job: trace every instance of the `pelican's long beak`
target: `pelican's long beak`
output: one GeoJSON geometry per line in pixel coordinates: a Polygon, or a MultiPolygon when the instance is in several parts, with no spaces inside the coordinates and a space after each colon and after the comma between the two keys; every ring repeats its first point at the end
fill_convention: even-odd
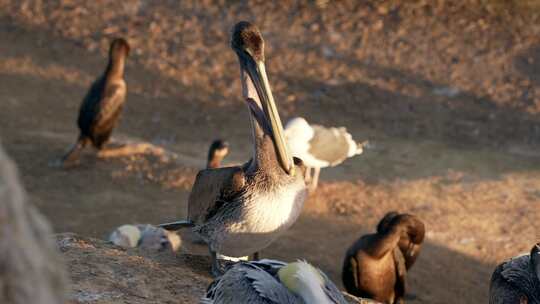
{"type": "Polygon", "coordinates": [[[275,147],[279,162],[284,170],[290,175],[294,174],[294,163],[291,155],[288,150],[283,133],[283,127],[271,90],[265,69],[264,61],[256,61],[247,53],[242,52],[238,54],[243,71],[247,72],[249,79],[252,83],[256,91],[263,113],[256,113],[260,110],[253,100],[247,100],[249,106],[258,120],[264,119],[267,126],[270,130],[275,147]],[[258,114],[264,117],[257,117],[258,114]]]}

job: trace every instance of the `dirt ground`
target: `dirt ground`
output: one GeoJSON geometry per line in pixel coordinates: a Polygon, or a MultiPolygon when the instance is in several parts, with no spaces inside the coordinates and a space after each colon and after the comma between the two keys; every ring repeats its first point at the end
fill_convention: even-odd
{"type": "Polygon", "coordinates": [[[319,189],[309,197],[298,223],[262,255],[288,261],[303,258],[321,267],[339,284],[342,258],[347,247],[363,233],[370,232],[385,213],[394,210],[416,214],[425,221],[428,230],[424,250],[409,276],[409,303],[486,303],[490,274],[498,262],[530,249],[540,238],[537,224],[540,219],[540,18],[535,12],[538,1],[345,1],[336,3],[324,1],[293,1],[289,2],[201,1],[194,3],[167,1],[0,1],[0,138],[7,151],[17,162],[30,199],[50,219],[56,231],[104,238],[117,225],[128,223],[157,223],[185,216],[186,201],[195,173],[203,166],[208,145],[215,138],[225,138],[232,144],[228,164],[247,161],[251,146],[246,110],[240,98],[239,73],[234,53],[228,47],[228,32],[235,22],[245,19],[257,22],[267,42],[267,68],[282,117],[305,116],[310,122],[347,127],[357,140],[369,139],[374,147],[338,167],[323,170],[319,189]],[[105,160],[95,158],[91,150],[84,155],[81,166],[66,171],[50,166],[74,141],[77,135],[75,121],[80,102],[91,81],[103,71],[109,41],[116,36],[126,36],[133,46],[126,72],[129,93],[123,119],[114,134],[115,141],[146,141],[167,150],[166,156],[147,155],[105,160]]]}

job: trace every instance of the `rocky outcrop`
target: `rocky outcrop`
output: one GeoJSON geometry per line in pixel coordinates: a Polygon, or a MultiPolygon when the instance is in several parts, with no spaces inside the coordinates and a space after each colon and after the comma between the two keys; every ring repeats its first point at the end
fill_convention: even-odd
{"type": "Polygon", "coordinates": [[[26,195],[20,183],[17,170],[14,164],[0,146],[0,304],[26,304],[30,303],[51,304],[56,304],[64,302],[67,283],[63,264],[50,236],[52,232],[47,222],[32,205],[26,202],[26,195]]]}
{"type": "Polygon", "coordinates": [[[208,271],[210,267],[209,260],[204,257],[185,255],[177,255],[170,251],[164,251],[158,252],[136,248],[125,250],[108,242],[80,236],[73,234],[59,234],[57,238],[57,242],[68,266],[72,282],[69,296],[71,303],[97,303],[101,304],[118,303],[146,304],[157,303],[197,303],[211,281],[208,271]]]}

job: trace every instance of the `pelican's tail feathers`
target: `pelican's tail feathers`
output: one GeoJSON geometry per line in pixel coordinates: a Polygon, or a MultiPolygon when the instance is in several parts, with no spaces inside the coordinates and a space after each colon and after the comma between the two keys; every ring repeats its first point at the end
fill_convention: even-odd
{"type": "Polygon", "coordinates": [[[195,223],[193,221],[189,220],[178,220],[180,221],[168,222],[170,223],[159,224],[158,227],[171,231],[175,231],[179,230],[183,228],[191,227],[195,226],[195,223]]]}

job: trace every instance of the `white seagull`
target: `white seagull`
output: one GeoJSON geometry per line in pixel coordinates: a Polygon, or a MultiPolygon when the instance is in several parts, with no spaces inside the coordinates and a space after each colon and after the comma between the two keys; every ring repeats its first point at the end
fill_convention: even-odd
{"type": "Polygon", "coordinates": [[[331,167],[341,164],[346,159],[362,153],[363,148],[367,146],[368,141],[358,143],[353,140],[351,134],[343,127],[327,127],[315,124],[311,125],[302,117],[297,117],[288,121],[285,127],[284,133],[290,150],[292,155],[301,159],[307,168],[306,173],[306,181],[311,182],[310,187],[311,191],[317,187],[320,172],[320,168],[331,167]],[[311,178],[311,168],[315,168],[313,178],[311,178]]]}

